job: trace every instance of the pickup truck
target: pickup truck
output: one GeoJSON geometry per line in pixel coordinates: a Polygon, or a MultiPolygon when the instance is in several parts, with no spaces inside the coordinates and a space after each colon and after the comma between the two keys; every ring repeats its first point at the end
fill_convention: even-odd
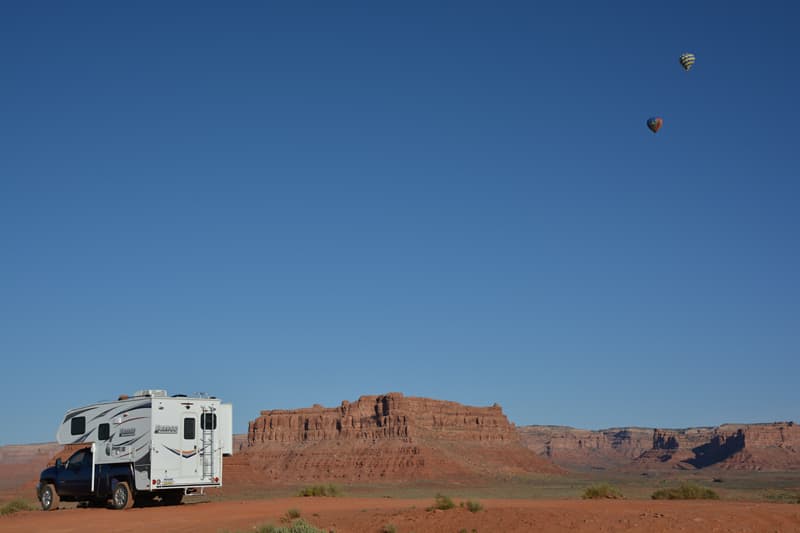
{"type": "MultiPolygon", "coordinates": [[[[84,502],[95,505],[104,505],[109,502],[113,509],[126,509],[132,507],[135,499],[142,502],[155,499],[153,492],[142,492],[135,494],[133,487],[134,476],[131,464],[94,465],[92,449],[88,447],[74,452],[66,462],[56,459],[56,465],[42,470],[37,488],[37,497],[43,509],[47,511],[56,509],[61,501],[84,502]]],[[[183,489],[158,491],[158,495],[164,504],[180,504],[185,493],[183,489]]]]}

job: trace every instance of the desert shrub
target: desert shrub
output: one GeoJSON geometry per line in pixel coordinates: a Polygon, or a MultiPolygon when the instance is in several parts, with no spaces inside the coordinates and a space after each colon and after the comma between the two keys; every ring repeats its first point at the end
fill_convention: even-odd
{"type": "Polygon", "coordinates": [[[719,499],[718,494],[712,490],[693,483],[682,483],[678,488],[661,489],[655,492],[651,496],[652,499],[719,499]]]}
{"type": "Polygon", "coordinates": [[[340,496],[341,492],[339,488],[331,483],[327,485],[316,485],[304,488],[299,491],[298,495],[305,497],[333,497],[340,496]]]}
{"type": "Polygon", "coordinates": [[[288,520],[294,520],[300,517],[301,515],[300,509],[292,508],[288,510],[287,509],[286,515],[285,515],[288,520]]]}
{"type": "Polygon", "coordinates": [[[465,506],[470,512],[475,513],[480,511],[484,508],[480,502],[468,500],[465,504],[465,506]]]}
{"type": "Polygon", "coordinates": [[[391,524],[385,524],[381,530],[381,533],[396,533],[397,529],[395,525],[391,524]]]}
{"type": "Polygon", "coordinates": [[[279,527],[268,525],[262,526],[256,529],[256,533],[328,533],[326,530],[320,529],[300,519],[290,525],[279,527]]]}
{"type": "Polygon", "coordinates": [[[435,498],[435,504],[427,510],[436,510],[434,509],[443,510],[447,510],[451,509],[455,507],[455,505],[451,498],[445,495],[441,494],[437,494],[435,498]]]}
{"type": "Polygon", "coordinates": [[[4,516],[12,514],[21,511],[28,511],[33,510],[36,508],[30,504],[26,501],[22,499],[16,499],[7,503],[0,508],[0,516],[4,516]]]}
{"type": "Polygon", "coordinates": [[[583,499],[620,499],[624,497],[618,489],[608,484],[604,483],[590,486],[584,492],[582,496],[583,499]]]}

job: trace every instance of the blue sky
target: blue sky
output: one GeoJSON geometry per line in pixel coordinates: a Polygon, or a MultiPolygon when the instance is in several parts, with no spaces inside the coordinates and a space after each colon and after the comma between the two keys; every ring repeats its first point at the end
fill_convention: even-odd
{"type": "Polygon", "coordinates": [[[758,3],[598,2],[292,2],[212,3],[3,2],[0,12],[0,395],[6,409],[0,444],[51,441],[64,410],[142,388],[166,388],[172,393],[208,392],[234,403],[236,433],[263,409],[327,405],[392,391],[477,405],[500,404],[516,424],[561,424],[590,428],[629,425],[677,427],[797,419],[800,334],[798,134],[800,81],[796,2],[758,3]],[[694,70],[683,72],[677,57],[687,50],[698,56],[694,70]],[[644,124],[653,114],[665,119],[656,136],[644,124]]]}

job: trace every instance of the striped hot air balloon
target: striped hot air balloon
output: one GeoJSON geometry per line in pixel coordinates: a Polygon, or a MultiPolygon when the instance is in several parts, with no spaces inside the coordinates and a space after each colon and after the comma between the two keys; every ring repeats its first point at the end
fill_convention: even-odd
{"type": "Polygon", "coordinates": [[[652,117],[647,120],[647,126],[653,133],[657,133],[661,127],[663,123],[662,118],[658,117],[652,117]]]}
{"type": "Polygon", "coordinates": [[[684,53],[680,56],[679,60],[683,68],[687,71],[691,69],[695,62],[695,55],[691,53],[684,53]]]}

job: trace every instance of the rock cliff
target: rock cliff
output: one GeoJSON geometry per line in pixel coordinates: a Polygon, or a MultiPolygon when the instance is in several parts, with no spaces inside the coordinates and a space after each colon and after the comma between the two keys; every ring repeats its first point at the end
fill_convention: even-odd
{"type": "Polygon", "coordinates": [[[226,474],[231,473],[238,481],[259,480],[298,482],[309,480],[385,480],[389,481],[449,479],[542,472],[560,472],[558,468],[524,447],[515,426],[508,421],[500,406],[472,407],[453,402],[405,396],[399,393],[363,397],[354,402],[343,401],[338,407],[315,406],[303,409],[262,411],[260,416],[249,424],[247,443],[239,454],[226,461],[226,474]]]}
{"type": "Polygon", "coordinates": [[[637,461],[641,464],[645,465],[657,462],[684,469],[714,466],[725,469],[770,470],[791,470],[800,469],[800,427],[792,422],[778,422],[767,424],[727,424],[712,428],[694,428],[686,430],[654,430],[652,449],[641,456],[637,461]]]}
{"type": "Polygon", "coordinates": [[[665,468],[692,469],[711,467],[726,469],[771,470],[800,470],[800,427],[791,421],[763,424],[727,424],[716,427],[704,427],[681,429],[619,428],[594,431],[552,426],[527,426],[519,429],[523,441],[529,448],[559,465],[573,469],[629,468],[634,469],[665,468]]]}
{"type": "Polygon", "coordinates": [[[626,428],[612,428],[595,431],[578,429],[562,426],[526,426],[518,429],[524,444],[541,455],[566,468],[579,469],[591,468],[596,469],[614,468],[629,464],[652,446],[653,429],[632,427],[626,428]]]}

